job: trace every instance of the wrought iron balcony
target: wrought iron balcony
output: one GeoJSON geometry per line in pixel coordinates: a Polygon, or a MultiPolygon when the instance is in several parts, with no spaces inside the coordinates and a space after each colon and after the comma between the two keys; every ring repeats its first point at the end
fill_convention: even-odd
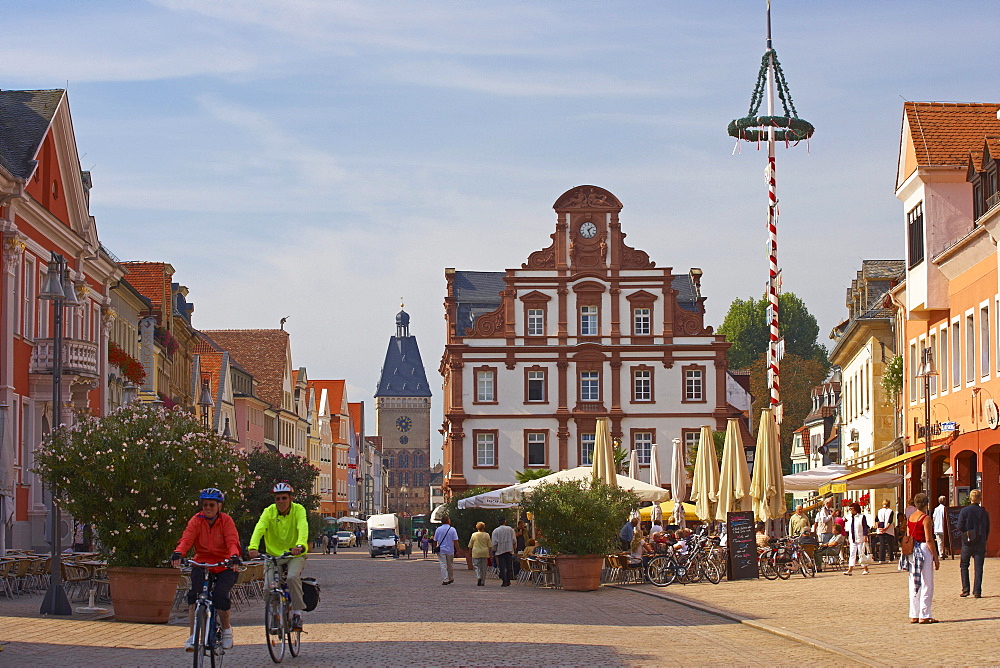
{"type": "MultiPolygon", "coordinates": [[[[63,374],[83,375],[96,377],[98,373],[98,344],[88,341],[64,338],[62,342],[63,374]]],[[[40,374],[52,374],[55,348],[53,339],[36,339],[31,359],[30,372],[40,374]]]]}

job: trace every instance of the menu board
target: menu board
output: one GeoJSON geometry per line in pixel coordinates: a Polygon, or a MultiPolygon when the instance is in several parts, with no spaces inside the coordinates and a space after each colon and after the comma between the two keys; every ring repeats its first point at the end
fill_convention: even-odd
{"type": "Polygon", "coordinates": [[[962,507],[949,507],[946,509],[947,529],[947,535],[952,558],[954,558],[956,554],[960,554],[963,543],[961,532],[959,530],[959,517],[962,507]]]}
{"type": "Polygon", "coordinates": [[[729,557],[728,572],[728,580],[758,578],[757,551],[755,535],[753,511],[727,512],[727,544],[729,557]]]}

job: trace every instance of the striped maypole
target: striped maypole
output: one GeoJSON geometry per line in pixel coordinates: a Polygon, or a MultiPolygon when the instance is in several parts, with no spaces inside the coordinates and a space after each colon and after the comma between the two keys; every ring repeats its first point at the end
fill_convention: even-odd
{"type": "MultiPolygon", "coordinates": [[[[780,408],[779,295],[779,269],[777,255],[777,220],[778,214],[776,190],[775,139],[775,129],[772,125],[768,130],[768,162],[767,173],[768,195],[768,237],[769,279],[768,283],[769,317],[768,380],[770,392],[770,403],[780,428],[782,413],[780,408]]],[[[768,57],[767,80],[767,115],[773,117],[775,92],[774,59],[771,34],[770,5],[768,0],[767,7],[767,49],[768,57]]]]}

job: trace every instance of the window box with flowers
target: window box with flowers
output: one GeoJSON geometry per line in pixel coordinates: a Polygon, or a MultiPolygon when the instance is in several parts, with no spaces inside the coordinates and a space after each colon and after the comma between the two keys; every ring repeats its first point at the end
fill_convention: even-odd
{"type": "Polygon", "coordinates": [[[178,579],[178,571],[165,566],[191,516],[197,511],[198,490],[216,486],[226,494],[225,511],[234,514],[230,508],[240,508],[239,495],[248,478],[245,458],[215,433],[203,431],[198,420],[185,411],[165,409],[137,402],[121,408],[104,417],[91,417],[51,433],[35,456],[35,471],[54,494],[57,504],[81,523],[92,526],[107,562],[116,620],[144,623],[167,623],[178,579]]]}
{"type": "Polygon", "coordinates": [[[108,362],[118,368],[124,378],[135,385],[140,385],[144,382],[146,375],[144,368],[140,362],[130,355],[113,341],[109,341],[108,346],[108,362]]]}
{"type": "Polygon", "coordinates": [[[154,341],[162,347],[166,352],[172,358],[179,348],[179,344],[168,329],[157,325],[154,329],[154,341]]]}

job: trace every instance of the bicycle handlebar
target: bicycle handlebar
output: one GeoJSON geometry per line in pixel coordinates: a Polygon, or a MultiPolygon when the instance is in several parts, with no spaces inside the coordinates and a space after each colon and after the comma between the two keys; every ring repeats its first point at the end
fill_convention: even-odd
{"type": "Polygon", "coordinates": [[[229,560],[225,560],[214,564],[197,562],[191,559],[186,562],[188,565],[206,568],[221,567],[226,567],[234,565],[229,560]]]}

